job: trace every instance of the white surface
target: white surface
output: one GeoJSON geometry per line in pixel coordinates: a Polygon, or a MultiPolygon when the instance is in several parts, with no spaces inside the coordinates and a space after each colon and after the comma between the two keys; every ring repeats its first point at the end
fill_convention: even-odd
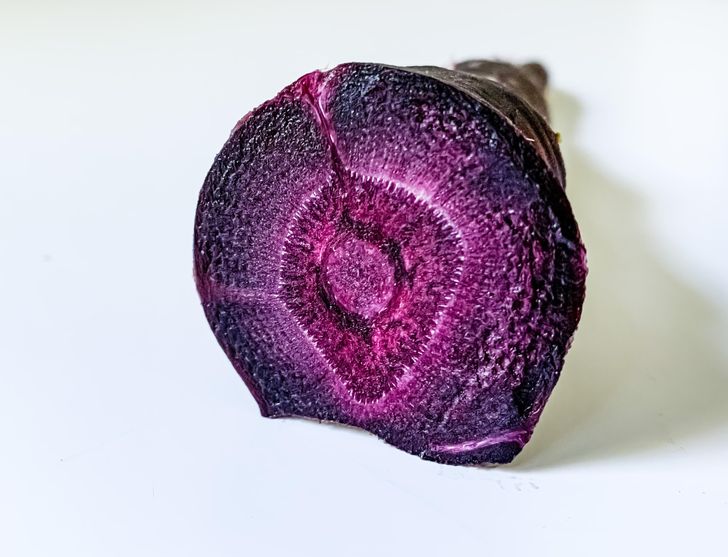
{"type": "Polygon", "coordinates": [[[474,2],[449,2],[233,3],[0,3],[0,443],[0,554],[8,556],[471,555],[690,555],[721,554],[728,508],[728,355],[726,351],[728,152],[726,3],[716,2],[474,2]],[[360,432],[309,423],[264,420],[212,336],[199,307],[191,276],[191,232],[197,193],[207,169],[238,118],[303,73],[349,60],[441,64],[476,56],[542,60],[552,72],[554,124],[563,134],[571,197],[588,248],[591,272],[584,318],[561,381],[530,444],[514,465],[497,469],[458,469],[420,461],[360,432]]]}

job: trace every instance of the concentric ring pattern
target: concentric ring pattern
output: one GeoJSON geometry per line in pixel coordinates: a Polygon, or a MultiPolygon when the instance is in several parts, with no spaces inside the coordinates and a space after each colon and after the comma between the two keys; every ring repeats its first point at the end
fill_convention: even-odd
{"type": "Polygon", "coordinates": [[[465,87],[427,72],[368,64],[351,64],[305,76],[241,120],[213,165],[201,192],[195,228],[195,274],[205,313],[219,341],[267,416],[302,416],[356,425],[409,452],[450,464],[510,461],[526,442],[557,379],[580,313],[586,271],[583,247],[559,178],[504,114],[465,87]]]}

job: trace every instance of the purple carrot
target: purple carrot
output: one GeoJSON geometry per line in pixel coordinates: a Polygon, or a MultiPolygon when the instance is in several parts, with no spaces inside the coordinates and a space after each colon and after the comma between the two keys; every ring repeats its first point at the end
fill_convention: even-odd
{"type": "Polygon", "coordinates": [[[545,71],[537,63],[519,66],[487,61],[468,61],[450,70],[434,67],[406,67],[353,63],[307,74],[240,120],[216,159],[202,187],[196,216],[194,246],[195,276],[204,311],[219,342],[267,417],[297,416],[347,424],[370,431],[397,448],[447,464],[509,463],[528,441],[557,379],[579,319],[585,291],[585,252],[564,188],[564,169],[556,138],[546,122],[545,71]]]}

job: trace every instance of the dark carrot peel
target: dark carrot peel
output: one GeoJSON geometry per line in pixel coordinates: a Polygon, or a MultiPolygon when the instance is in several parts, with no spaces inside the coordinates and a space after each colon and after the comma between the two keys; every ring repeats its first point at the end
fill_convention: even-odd
{"type": "Polygon", "coordinates": [[[205,313],[220,344],[268,417],[300,416],[352,425],[370,431],[396,447],[428,459],[450,464],[506,463],[525,445],[557,380],[580,315],[585,289],[585,252],[564,188],[564,170],[555,135],[546,123],[545,72],[538,64],[516,65],[471,60],[449,70],[436,67],[397,67],[375,64],[344,64],[330,71],[309,73],[239,121],[214,163],[201,191],[195,225],[195,277],[205,313]]]}

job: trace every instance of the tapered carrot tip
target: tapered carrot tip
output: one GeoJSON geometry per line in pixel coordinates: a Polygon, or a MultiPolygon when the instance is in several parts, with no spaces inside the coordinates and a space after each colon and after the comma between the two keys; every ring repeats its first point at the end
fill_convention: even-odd
{"type": "Polygon", "coordinates": [[[241,120],[217,157],[203,185],[196,216],[194,246],[195,276],[204,311],[217,339],[255,397],[265,417],[299,416],[347,424],[368,430],[398,448],[430,460],[452,464],[509,463],[529,439],[557,379],[580,316],[585,290],[585,252],[564,188],[564,169],[555,136],[546,123],[545,72],[539,64],[516,65],[472,60],[450,70],[434,67],[397,67],[375,64],[345,64],[328,71],[307,74],[241,120]]]}

